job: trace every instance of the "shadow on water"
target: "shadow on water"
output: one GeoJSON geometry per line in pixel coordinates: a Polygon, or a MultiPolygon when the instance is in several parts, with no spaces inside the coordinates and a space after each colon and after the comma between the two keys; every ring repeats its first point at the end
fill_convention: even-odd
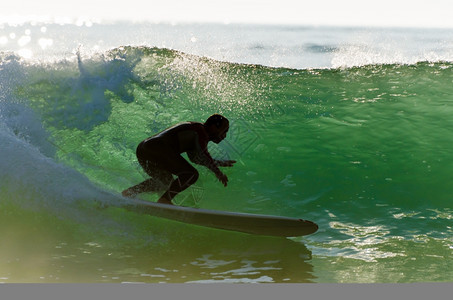
{"type": "MultiPolygon", "coordinates": [[[[304,244],[283,238],[256,236],[239,233],[225,232],[213,229],[209,229],[200,235],[192,233],[188,237],[181,239],[173,239],[167,246],[152,254],[148,254],[141,265],[145,273],[152,277],[159,274],[164,277],[153,277],[165,282],[222,282],[245,283],[272,282],[312,282],[315,278],[313,274],[313,268],[310,263],[311,253],[304,244]]],[[[141,251],[147,249],[140,249],[135,255],[146,254],[141,251]]],[[[141,261],[135,257],[134,262],[141,261]]],[[[140,281],[146,280],[142,275],[140,281]]]]}
{"type": "Polygon", "coordinates": [[[140,229],[134,232],[132,240],[121,241],[121,246],[116,248],[106,257],[104,253],[118,241],[117,236],[113,240],[105,241],[103,246],[94,250],[103,256],[104,261],[101,281],[112,282],[142,282],[155,283],[160,282],[177,283],[192,282],[207,283],[216,282],[249,283],[279,282],[283,283],[298,282],[315,282],[313,267],[310,263],[311,259],[311,251],[302,243],[285,238],[275,237],[258,236],[196,226],[154,217],[140,216],[133,222],[140,225],[140,229]]]}
{"type": "MultiPolygon", "coordinates": [[[[122,230],[114,230],[105,223],[76,223],[58,218],[41,212],[14,211],[8,209],[2,210],[1,233],[4,239],[0,249],[0,282],[82,282],[86,283],[107,282],[179,283],[194,282],[268,283],[314,282],[316,280],[311,262],[311,253],[302,243],[283,238],[257,236],[201,227],[153,217],[145,217],[130,213],[123,214],[133,222],[121,222],[122,230]]],[[[103,219],[102,212],[98,217],[103,219]]]]}

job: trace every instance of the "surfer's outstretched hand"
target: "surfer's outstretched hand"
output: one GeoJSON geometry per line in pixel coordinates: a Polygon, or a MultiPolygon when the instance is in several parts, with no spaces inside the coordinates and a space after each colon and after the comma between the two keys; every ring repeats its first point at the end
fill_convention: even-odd
{"type": "Polygon", "coordinates": [[[217,166],[222,167],[231,167],[237,162],[234,160],[219,160],[217,161],[216,162],[217,166]]]}
{"type": "Polygon", "coordinates": [[[227,185],[228,179],[226,175],[221,172],[217,172],[219,173],[216,173],[216,176],[219,181],[226,187],[227,185]]]}

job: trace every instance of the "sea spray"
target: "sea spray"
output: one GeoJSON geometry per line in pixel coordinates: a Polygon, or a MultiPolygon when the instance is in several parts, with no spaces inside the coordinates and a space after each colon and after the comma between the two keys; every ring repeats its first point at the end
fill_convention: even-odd
{"type": "MultiPolygon", "coordinates": [[[[445,258],[451,257],[451,168],[451,147],[453,140],[451,114],[453,66],[450,62],[419,62],[411,64],[373,64],[348,68],[320,69],[271,68],[259,65],[228,63],[169,49],[130,46],[86,56],[82,50],[71,59],[46,63],[28,63],[18,57],[3,54],[0,75],[2,90],[0,105],[1,147],[1,189],[3,207],[26,214],[30,209],[64,219],[77,227],[78,242],[63,241],[91,253],[101,262],[95,268],[106,270],[110,252],[118,258],[117,271],[97,271],[97,281],[133,280],[179,282],[220,280],[242,282],[305,282],[313,280],[343,282],[410,282],[426,280],[447,281],[452,279],[451,269],[445,269],[445,258]],[[266,254],[244,250],[242,236],[139,216],[108,207],[109,201],[128,201],[118,196],[121,190],[146,178],[135,158],[135,146],[143,139],[175,123],[185,121],[204,121],[211,113],[222,113],[231,120],[231,129],[224,143],[209,148],[215,156],[239,160],[234,168],[225,170],[230,180],[228,188],[222,187],[211,173],[202,167],[198,186],[203,188],[201,201],[195,199],[190,189],[177,197],[190,197],[182,204],[207,208],[300,217],[315,221],[321,228],[315,235],[284,242],[276,252],[271,241],[256,240],[266,254]],[[352,273],[344,274],[339,270],[329,275],[323,260],[331,264],[341,262],[344,268],[364,270],[360,278],[352,273]],[[304,275],[284,274],[291,262],[299,263],[304,275]],[[319,258],[315,272],[305,260],[312,255],[319,258]],[[212,247],[210,253],[202,251],[215,237],[221,247],[212,247]],[[149,256],[147,272],[136,263],[149,256]],[[239,248],[240,256],[230,257],[226,252],[239,248]],[[180,255],[180,259],[172,263],[164,258],[180,255]],[[183,255],[180,251],[192,247],[195,251],[183,255]],[[239,265],[250,271],[239,275],[239,265]],[[285,259],[283,252],[285,247],[292,250],[285,259]],[[231,239],[232,247],[219,242],[231,239]],[[423,277],[412,270],[425,270],[423,277]],[[400,271],[388,273],[394,265],[400,271]],[[126,269],[132,264],[136,270],[126,269]]],[[[157,195],[141,195],[145,199],[155,202],[157,195]]],[[[74,250],[60,245],[68,255],[74,250]]],[[[82,260],[83,265],[90,271],[88,260],[82,260]]],[[[19,228],[19,222],[13,222],[12,230],[19,228]]],[[[61,225],[64,233],[71,226],[61,225]]],[[[66,274],[66,280],[76,281],[66,274]]]]}

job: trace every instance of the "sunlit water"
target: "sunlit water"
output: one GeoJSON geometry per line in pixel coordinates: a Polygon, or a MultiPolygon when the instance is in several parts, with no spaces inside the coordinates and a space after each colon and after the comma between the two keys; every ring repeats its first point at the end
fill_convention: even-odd
{"type": "MultiPolygon", "coordinates": [[[[319,28],[206,25],[103,25],[87,23],[60,25],[42,23],[0,27],[0,233],[0,282],[233,282],[237,283],[300,282],[412,282],[451,281],[453,277],[452,201],[451,197],[453,126],[451,119],[453,93],[452,36],[444,30],[319,28]],[[231,120],[231,128],[226,141],[210,150],[214,156],[239,160],[235,167],[225,170],[230,180],[226,189],[205,169],[198,167],[201,175],[197,184],[177,197],[176,204],[222,210],[288,216],[312,220],[319,225],[319,232],[309,236],[287,239],[255,236],[200,227],[133,213],[108,205],[127,200],[118,195],[121,190],[146,178],[133,155],[139,141],[177,122],[189,120],[201,121],[214,112],[222,113],[231,120]]],[[[155,201],[158,195],[142,195],[143,199],[155,201]]]]}

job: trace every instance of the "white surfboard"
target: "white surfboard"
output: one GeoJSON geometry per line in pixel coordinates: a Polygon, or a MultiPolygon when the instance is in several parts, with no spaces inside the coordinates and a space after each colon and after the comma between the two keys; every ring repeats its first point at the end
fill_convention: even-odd
{"type": "Polygon", "coordinates": [[[157,203],[135,199],[128,199],[130,200],[119,206],[130,211],[169,219],[181,222],[220,229],[229,230],[258,235],[293,237],[311,234],[317,231],[318,225],[310,221],[301,219],[277,216],[263,215],[244,213],[240,213],[176,206],[157,203]]]}

